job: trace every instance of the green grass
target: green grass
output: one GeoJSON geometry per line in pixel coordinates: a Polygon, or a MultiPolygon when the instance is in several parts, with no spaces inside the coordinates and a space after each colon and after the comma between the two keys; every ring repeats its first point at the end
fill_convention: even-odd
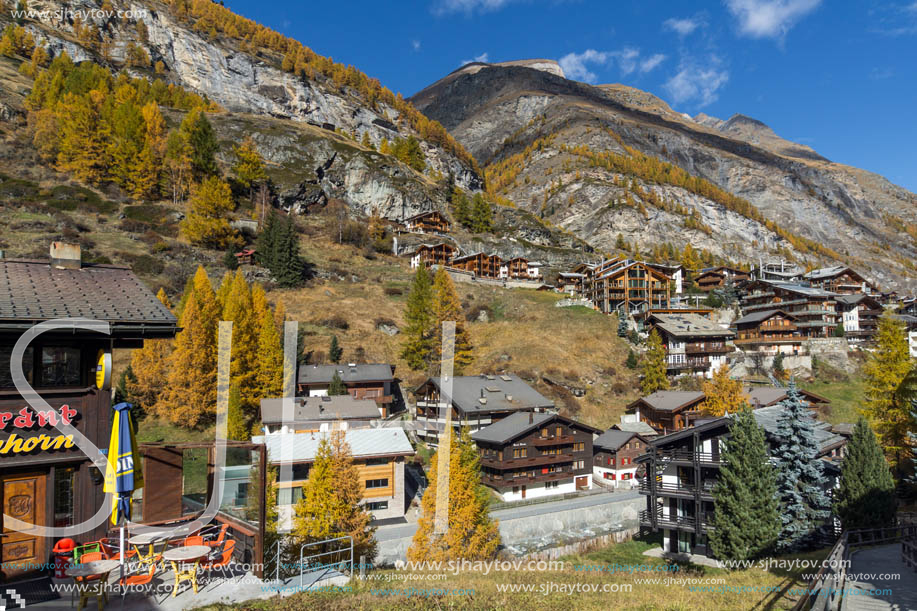
{"type": "Polygon", "coordinates": [[[864,379],[858,375],[853,375],[848,380],[827,382],[823,381],[804,382],[799,385],[804,389],[822,396],[831,401],[831,411],[824,417],[829,423],[834,424],[845,422],[856,422],[859,417],[858,409],[862,406],[865,399],[864,379]]]}

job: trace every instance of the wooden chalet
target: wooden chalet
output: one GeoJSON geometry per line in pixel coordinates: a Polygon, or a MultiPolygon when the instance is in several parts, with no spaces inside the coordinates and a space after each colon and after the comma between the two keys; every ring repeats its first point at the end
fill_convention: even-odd
{"type": "Polygon", "coordinates": [[[709,377],[726,362],[726,355],[734,349],[726,343],[734,337],[734,333],[699,315],[687,313],[680,314],[655,314],[648,317],[645,324],[649,331],[655,330],[659,334],[666,349],[666,367],[670,376],[686,373],[709,377]]]}
{"type": "MultiPolygon", "coordinates": [[[[533,279],[529,272],[529,262],[526,258],[520,257],[514,257],[514,258],[503,261],[500,270],[500,277],[504,278],[520,280],[526,280],[533,279]]],[[[537,275],[537,267],[536,272],[537,275]]]]}
{"type": "Polygon", "coordinates": [[[626,406],[626,412],[634,414],[640,422],[646,423],[659,433],[666,434],[687,428],[689,421],[688,414],[700,410],[705,399],[705,394],[700,391],[657,391],[647,396],[640,398],[626,406]]]}
{"type": "Polygon", "coordinates": [[[458,251],[452,245],[445,243],[437,244],[424,244],[418,245],[411,255],[410,265],[413,270],[420,266],[429,267],[433,265],[439,265],[444,266],[448,265],[458,251]]]}
{"type": "Polygon", "coordinates": [[[780,353],[794,355],[801,354],[804,338],[797,326],[798,317],[778,309],[767,309],[754,311],[733,322],[731,328],[735,331],[734,345],[743,350],[750,350],[775,354],[780,353]]]}
{"type": "Polygon", "coordinates": [[[304,364],[299,366],[297,382],[298,395],[305,397],[326,396],[335,374],[340,377],[347,392],[355,399],[373,399],[381,409],[381,417],[391,416],[394,398],[393,389],[395,385],[394,374],[394,366],[389,364],[350,364],[332,364],[314,365],[304,364]]]}
{"type": "Polygon", "coordinates": [[[694,281],[698,289],[704,291],[708,292],[726,285],[748,280],[750,276],[749,272],[724,266],[702,270],[700,274],[695,277],[694,281]]]}
{"type": "Polygon", "coordinates": [[[472,438],[480,450],[482,483],[494,489],[503,501],[514,501],[592,489],[593,437],[601,431],[585,424],[551,413],[538,413],[528,411],[515,413],[473,433],[472,438]]]}
{"type": "Polygon", "coordinates": [[[846,266],[835,266],[813,270],[803,275],[803,280],[813,287],[840,294],[850,294],[859,293],[878,296],[882,295],[877,286],[852,269],[846,266]]]}
{"type": "Polygon", "coordinates": [[[496,279],[500,277],[500,270],[502,263],[501,257],[495,255],[479,252],[452,259],[449,265],[453,268],[474,273],[476,277],[496,279]]]}
{"type": "Polygon", "coordinates": [[[683,293],[685,280],[687,279],[687,270],[682,264],[672,264],[646,263],[652,268],[668,276],[674,282],[674,293],[678,295],[683,293]]]}
{"type": "Polygon", "coordinates": [[[878,327],[878,320],[884,310],[880,302],[875,298],[862,293],[838,295],[835,299],[836,309],[842,321],[845,334],[849,341],[857,342],[870,340],[874,338],[878,327]]]}
{"type": "Polygon", "coordinates": [[[745,316],[755,312],[778,309],[797,318],[794,322],[803,337],[831,337],[840,318],[835,306],[837,294],[820,288],[796,284],[758,280],[746,285],[741,302],[742,311],[745,316]]]}
{"type": "Polygon", "coordinates": [[[624,259],[609,265],[603,265],[596,268],[591,294],[592,301],[601,312],[612,313],[621,309],[628,313],[632,313],[655,308],[667,308],[670,304],[670,278],[665,274],[640,261],[632,261],[624,259]]]}
{"type": "Polygon", "coordinates": [[[611,428],[593,440],[593,475],[607,486],[615,488],[637,488],[638,481],[636,477],[637,467],[636,459],[646,451],[648,440],[638,433],[611,428]]]}
{"type": "Polygon", "coordinates": [[[554,402],[542,395],[515,374],[503,374],[497,375],[481,374],[476,376],[457,376],[452,379],[451,403],[447,405],[442,396],[440,377],[431,377],[413,391],[416,398],[416,411],[417,435],[435,443],[445,426],[447,409],[451,410],[451,425],[457,430],[462,426],[468,426],[472,432],[499,421],[514,413],[527,411],[542,412],[554,409],[554,402]]]}
{"type": "Polygon", "coordinates": [[[252,265],[255,263],[255,259],[256,253],[255,249],[245,249],[235,254],[236,260],[239,265],[252,265]]]}
{"type": "MultiPolygon", "coordinates": [[[[747,386],[742,390],[747,397],[749,405],[754,409],[765,407],[770,407],[778,404],[788,398],[787,389],[773,386],[747,386]]],[[[808,407],[815,409],[822,409],[830,407],[830,400],[822,396],[807,390],[797,388],[801,397],[806,403],[808,407]]]]}
{"type": "Polygon", "coordinates": [[[558,274],[555,287],[557,291],[571,295],[580,297],[584,296],[584,289],[586,277],[581,273],[562,272],[558,274]]]}
{"type": "Polygon", "coordinates": [[[403,222],[408,231],[426,233],[449,233],[452,224],[446,218],[444,214],[435,210],[418,214],[405,219],[403,222]]]}
{"type": "MultiPolygon", "coordinates": [[[[65,528],[89,522],[99,510],[110,509],[110,500],[103,491],[103,474],[92,464],[99,454],[86,454],[77,446],[73,434],[55,427],[69,424],[102,451],[109,447],[112,398],[111,383],[113,349],[142,347],[144,340],[173,338],[178,330],[176,318],[127,267],[81,264],[80,247],[53,242],[49,260],[0,259],[0,501],[4,518],[0,516],[0,582],[47,576],[47,564],[56,538],[11,529],[5,522],[7,516],[36,526],[65,528]],[[26,382],[39,393],[48,406],[32,405],[15,387],[11,372],[14,345],[39,322],[70,318],[88,319],[106,324],[105,330],[94,330],[63,321],[30,339],[20,362],[26,382]]],[[[76,535],[82,541],[97,540],[108,535],[108,520],[76,535]]],[[[150,477],[146,490],[155,490],[159,483],[150,477]]]]}

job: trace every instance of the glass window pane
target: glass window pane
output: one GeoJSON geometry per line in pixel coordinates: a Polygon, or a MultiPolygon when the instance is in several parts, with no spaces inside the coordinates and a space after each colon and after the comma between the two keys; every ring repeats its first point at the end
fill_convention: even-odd
{"type": "MultiPolygon", "coordinates": [[[[14,386],[11,373],[10,362],[13,346],[11,345],[4,345],[0,347],[0,387],[9,388],[13,388],[14,386]]],[[[22,364],[23,372],[30,385],[33,383],[33,368],[34,352],[32,347],[27,347],[24,353],[22,364]]]]}
{"type": "Polygon", "coordinates": [[[42,350],[41,367],[41,378],[40,385],[45,386],[71,386],[80,384],[80,348],[74,347],[44,346],[42,350]]]}

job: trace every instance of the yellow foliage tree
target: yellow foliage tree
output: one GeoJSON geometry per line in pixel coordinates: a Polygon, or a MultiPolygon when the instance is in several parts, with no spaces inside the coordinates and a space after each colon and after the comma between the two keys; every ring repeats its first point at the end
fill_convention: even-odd
{"type": "Polygon", "coordinates": [[[230,373],[232,383],[239,388],[243,410],[250,420],[257,416],[256,411],[259,397],[257,383],[258,365],[257,361],[258,349],[258,330],[261,323],[254,318],[250,288],[240,268],[235,273],[223,306],[222,319],[233,322],[232,339],[232,353],[230,373]]]}
{"type": "Polygon", "coordinates": [[[464,368],[473,361],[473,348],[467,328],[467,323],[453,282],[447,271],[441,267],[437,271],[434,277],[432,307],[435,321],[433,350],[437,361],[434,365],[437,369],[442,360],[442,322],[447,321],[455,321],[454,371],[455,375],[460,375],[464,368]]]}
{"type": "MultiPolygon", "coordinates": [[[[280,395],[282,391],[283,375],[283,353],[280,335],[276,325],[273,312],[268,308],[260,309],[256,306],[255,315],[259,321],[258,337],[257,366],[257,377],[256,381],[257,397],[275,397],[280,395]]],[[[253,289],[253,302],[255,293],[253,289]]]]}
{"type": "MultiPolygon", "coordinates": [[[[132,403],[137,404],[146,410],[155,413],[166,384],[169,357],[171,354],[173,341],[168,339],[146,339],[142,348],[133,350],[131,354],[131,369],[133,377],[127,381],[128,398],[132,403]]],[[[161,287],[156,297],[168,308],[171,308],[171,303],[161,287]]]]}
{"type": "Polygon", "coordinates": [[[744,392],[742,382],[730,378],[728,365],[724,364],[714,372],[711,380],[705,381],[702,388],[705,395],[704,410],[714,416],[722,416],[727,413],[735,414],[748,404],[748,397],[744,392]]]}
{"type": "Polygon", "coordinates": [[[197,187],[193,191],[187,216],[181,223],[181,230],[192,244],[216,248],[225,248],[230,244],[235,242],[235,232],[231,227],[226,216],[234,208],[229,185],[220,179],[212,176],[207,178],[197,187]]]}
{"type": "Polygon", "coordinates": [[[441,485],[438,474],[438,453],[431,458],[430,484],[422,499],[422,515],[407,555],[410,561],[486,560],[494,557],[500,544],[500,536],[497,522],[492,520],[489,514],[489,493],[480,481],[480,460],[478,452],[467,428],[463,428],[460,436],[452,440],[449,461],[449,485],[448,529],[442,536],[433,533],[437,486],[441,485]]]}

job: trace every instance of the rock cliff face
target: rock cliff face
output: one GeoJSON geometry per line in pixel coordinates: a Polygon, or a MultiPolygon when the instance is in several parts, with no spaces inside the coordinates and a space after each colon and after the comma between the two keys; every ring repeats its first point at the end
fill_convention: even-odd
{"type": "MultiPolygon", "coordinates": [[[[348,154],[341,154],[325,177],[315,182],[314,165],[326,162],[332,150],[343,146],[346,139],[337,137],[320,127],[368,138],[373,145],[414,134],[395,109],[379,102],[374,107],[350,87],[337,88],[322,79],[310,80],[282,71],[277,57],[254,56],[238,49],[238,42],[196,32],[174,17],[168,7],[158,2],[115,2],[115,9],[141,16],[148,33],[145,42],[138,39],[136,18],[104,18],[93,12],[90,20],[101,30],[109,46],[109,63],[117,67],[125,61],[129,43],[139,43],[151,57],[151,63],[162,62],[165,69],[162,78],[207,96],[230,112],[291,121],[302,125],[287,125],[281,130],[290,141],[271,133],[251,132],[262,155],[271,162],[283,155],[280,171],[271,166],[271,177],[280,180],[281,202],[287,207],[304,207],[318,199],[341,198],[363,213],[377,207],[384,215],[399,219],[402,212],[411,214],[443,205],[444,198],[434,192],[432,181],[396,162],[350,142],[348,154]]],[[[26,22],[26,27],[55,54],[65,51],[75,60],[103,61],[99,54],[81,44],[74,35],[72,19],[58,19],[58,3],[39,0],[28,3],[35,12],[48,11],[36,22],[26,22]]],[[[450,175],[465,189],[475,191],[482,187],[481,177],[459,159],[438,146],[422,141],[429,175],[450,175]]],[[[101,4],[90,0],[74,0],[67,5],[73,12],[98,10],[101,4]]],[[[240,130],[232,130],[237,141],[249,134],[240,130]]],[[[157,76],[143,71],[137,73],[152,77],[157,76]]],[[[227,122],[216,119],[229,129],[227,122]]]]}
{"type": "Polygon", "coordinates": [[[739,114],[726,121],[702,115],[693,118],[673,111],[665,102],[647,93],[620,85],[593,86],[567,80],[555,74],[522,66],[486,65],[474,70],[456,71],[410,98],[425,115],[442,123],[479,161],[492,167],[524,151],[534,140],[554,134],[552,143],[516,159],[513,179],[501,186],[502,194],[526,209],[578,235],[599,250],[611,250],[619,234],[645,251],[666,241],[681,249],[687,243],[737,261],[755,262],[760,258],[789,253],[805,264],[818,265],[829,262],[829,256],[800,251],[775,232],[704,197],[667,183],[664,177],[651,181],[617,174],[597,167],[569,150],[579,145],[595,151],[612,151],[627,155],[624,145],[673,164],[751,202],[769,220],[781,228],[831,248],[845,262],[857,268],[886,288],[913,289],[917,283],[917,241],[903,229],[917,226],[917,196],[875,174],[831,162],[808,147],[782,139],[761,122],[739,114]],[[684,207],[678,214],[651,205],[633,193],[636,185],[684,207]],[[684,213],[700,215],[701,229],[689,227],[684,213]]]}

